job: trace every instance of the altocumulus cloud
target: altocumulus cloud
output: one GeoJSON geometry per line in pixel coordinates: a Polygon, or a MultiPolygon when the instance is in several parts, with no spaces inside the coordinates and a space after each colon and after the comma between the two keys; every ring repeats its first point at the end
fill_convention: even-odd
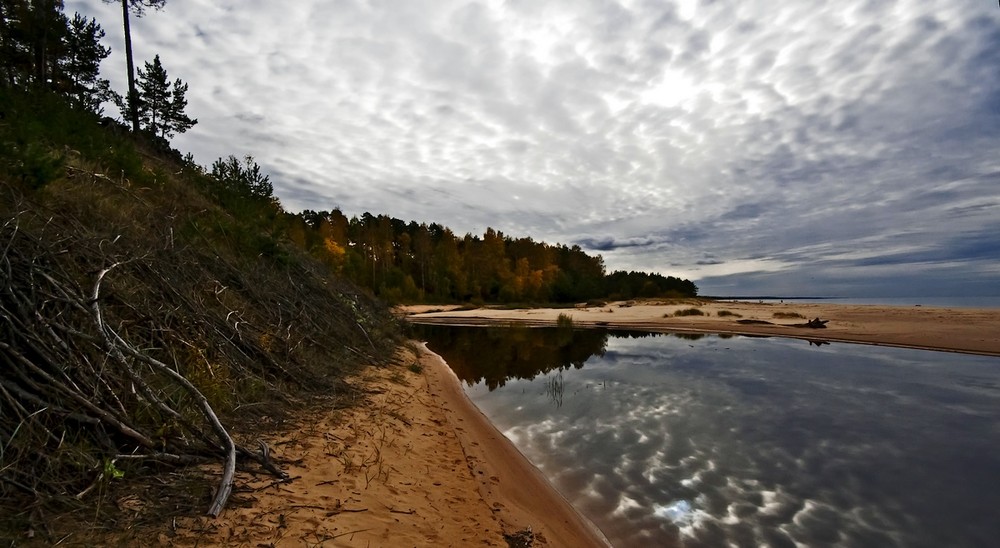
{"type": "MultiPolygon", "coordinates": [[[[972,292],[999,291],[1000,271],[994,241],[1000,230],[1000,158],[1000,7],[976,0],[849,0],[837,3],[616,0],[353,1],[169,0],[164,10],[133,21],[136,55],[141,61],[159,53],[170,75],[189,82],[190,113],[201,123],[173,143],[205,165],[223,155],[252,153],[273,176],[276,192],[289,210],[339,208],[351,215],[366,211],[449,225],[459,233],[493,228],[603,253],[610,268],[654,270],[695,279],[705,293],[839,293],[919,292],[960,282],[972,292]]],[[[66,7],[99,18],[115,51],[103,69],[120,91],[124,86],[119,7],[71,0],[66,7]]]]}

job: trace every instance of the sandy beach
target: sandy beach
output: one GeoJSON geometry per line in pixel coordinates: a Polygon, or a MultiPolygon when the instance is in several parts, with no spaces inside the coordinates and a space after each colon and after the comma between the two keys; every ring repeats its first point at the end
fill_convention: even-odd
{"type": "Polygon", "coordinates": [[[288,431],[268,441],[273,459],[292,477],[286,483],[269,476],[240,473],[230,505],[219,518],[200,517],[178,520],[157,538],[159,545],[214,546],[493,546],[580,547],[609,545],[597,529],[575,511],[466,397],[457,378],[439,356],[414,343],[400,352],[400,365],[368,368],[355,383],[363,386],[367,395],[352,408],[317,412],[300,420],[288,431]]]}
{"type": "MultiPolygon", "coordinates": [[[[572,507],[466,397],[458,380],[442,358],[415,342],[402,349],[396,365],[369,368],[355,382],[364,388],[364,397],[352,408],[328,411],[318,410],[269,442],[274,460],[293,478],[289,482],[275,482],[273,477],[241,473],[232,503],[220,518],[194,518],[179,520],[157,538],[161,545],[293,546],[607,546],[602,533],[572,507]]],[[[683,302],[626,302],[568,309],[472,310],[442,310],[438,307],[409,307],[402,312],[419,322],[477,325],[521,322],[536,325],[554,324],[561,313],[572,317],[575,325],[674,331],[739,333],[899,346],[1000,356],[1000,310],[806,304],[687,301],[683,302]],[[822,330],[796,326],[816,318],[829,321],[822,330]],[[697,308],[703,315],[675,316],[676,311],[697,308]]]]}
{"type": "Polygon", "coordinates": [[[849,342],[990,355],[1000,355],[1000,309],[943,308],[918,306],[896,306],[798,303],[791,301],[776,303],[712,301],[691,299],[678,301],[655,301],[613,302],[606,305],[560,309],[489,309],[459,310],[455,307],[407,307],[403,310],[413,322],[479,325],[515,322],[531,325],[553,325],[560,314],[571,317],[575,326],[601,327],[658,331],[721,333],[778,336],[834,342],[849,342]],[[816,318],[828,321],[823,329],[811,329],[800,325],[816,318]],[[678,311],[697,309],[702,315],[677,316],[678,311]]]}

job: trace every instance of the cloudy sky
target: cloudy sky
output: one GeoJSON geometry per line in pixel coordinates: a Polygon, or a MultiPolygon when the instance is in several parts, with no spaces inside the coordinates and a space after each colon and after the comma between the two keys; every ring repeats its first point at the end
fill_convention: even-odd
{"type": "MultiPolygon", "coordinates": [[[[569,244],[603,255],[609,268],[651,270],[692,279],[706,295],[836,295],[841,296],[1000,295],[1000,8],[994,0],[845,0],[840,2],[683,0],[168,0],[164,9],[131,21],[136,59],[149,60],[158,53],[169,75],[189,83],[189,113],[200,123],[172,143],[205,166],[220,156],[251,154],[266,169],[285,208],[383,213],[406,220],[439,222],[462,234],[494,227],[509,235],[569,244]]],[[[114,51],[103,70],[118,91],[125,88],[121,9],[95,0],[66,0],[66,9],[98,18],[114,51]]]]}

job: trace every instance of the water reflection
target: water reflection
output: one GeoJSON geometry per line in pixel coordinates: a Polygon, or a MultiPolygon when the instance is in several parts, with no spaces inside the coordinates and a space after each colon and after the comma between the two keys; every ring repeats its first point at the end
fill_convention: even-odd
{"type": "Polygon", "coordinates": [[[994,510],[1000,506],[1000,492],[990,487],[1000,475],[1000,360],[990,358],[853,345],[813,346],[804,341],[750,338],[617,336],[614,332],[436,327],[420,335],[457,370],[473,400],[555,483],[565,496],[599,525],[617,546],[828,545],[859,546],[988,546],[1000,536],[994,510]]]}
{"type": "Polygon", "coordinates": [[[581,368],[586,361],[593,356],[603,356],[608,339],[608,332],[603,330],[576,330],[569,328],[489,327],[452,327],[436,325],[414,325],[414,337],[432,341],[434,351],[443,357],[461,380],[469,384],[484,383],[491,391],[506,384],[509,379],[531,379],[554,370],[581,368]]]}

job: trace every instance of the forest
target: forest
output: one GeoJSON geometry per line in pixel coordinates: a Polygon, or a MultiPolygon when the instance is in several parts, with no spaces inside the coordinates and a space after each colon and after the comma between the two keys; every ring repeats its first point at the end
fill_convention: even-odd
{"type": "Polygon", "coordinates": [[[467,234],[459,236],[448,228],[436,223],[405,222],[393,217],[368,213],[348,219],[339,209],[328,211],[306,211],[288,218],[287,234],[297,246],[308,250],[359,285],[369,288],[388,302],[552,303],[574,303],[597,299],[628,299],[640,297],[689,297],[697,295],[697,287],[691,281],[654,273],[616,271],[608,274],[602,257],[589,255],[578,246],[552,245],[525,237],[513,238],[489,227],[482,236],[467,234]]]}

